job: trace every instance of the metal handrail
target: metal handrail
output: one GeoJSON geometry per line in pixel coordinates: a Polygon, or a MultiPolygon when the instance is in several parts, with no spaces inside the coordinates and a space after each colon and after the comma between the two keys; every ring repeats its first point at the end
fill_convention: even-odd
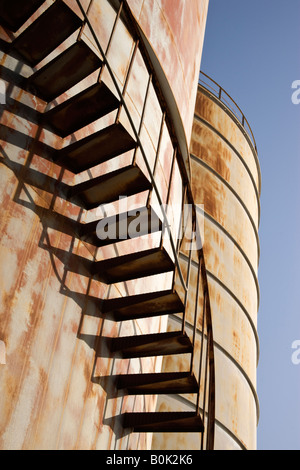
{"type": "Polygon", "coordinates": [[[214,80],[209,76],[202,71],[200,71],[198,83],[216,96],[220,101],[224,103],[229,110],[233,113],[249,136],[251,140],[256,152],[257,152],[257,147],[253,132],[248,121],[240,108],[230,95],[214,80]]]}
{"type": "MultiPolygon", "coordinates": [[[[199,386],[196,403],[196,413],[200,416],[202,408],[202,418],[203,424],[207,423],[206,430],[206,437],[205,450],[214,450],[215,418],[215,375],[214,352],[214,346],[211,311],[210,300],[204,254],[202,244],[196,246],[198,262],[196,292],[195,296],[194,311],[193,338],[192,337],[193,350],[190,362],[190,372],[193,373],[195,358],[196,335],[199,313],[200,313],[199,304],[199,299],[200,287],[202,287],[203,302],[202,307],[201,341],[199,362],[198,381],[199,386]],[[200,399],[201,391],[200,393],[201,383],[203,386],[203,402],[201,407],[200,399]],[[206,348],[203,346],[206,338],[206,348]]],[[[189,254],[186,258],[187,265],[187,279],[189,276],[191,265],[193,243],[202,240],[197,218],[193,217],[192,222],[192,232],[193,236],[191,237],[189,254]]],[[[201,450],[204,450],[204,433],[202,433],[201,442],[201,450]]]]}
{"type": "Polygon", "coordinates": [[[160,206],[162,211],[165,226],[168,232],[170,240],[172,250],[174,255],[176,267],[177,267],[182,284],[183,288],[187,291],[187,287],[183,277],[178,258],[174,241],[166,213],[164,209],[162,200],[159,192],[150,166],[137,130],[134,123],[129,110],[125,101],[124,97],[108,61],[106,55],[103,50],[100,44],[96,34],[81,4],[80,0],[76,0],[77,3],[92,34],[100,53],[102,57],[103,62],[107,68],[114,85],[119,96],[120,101],[125,111],[135,137],[137,144],[139,147],[145,164],[148,172],[155,192],[160,206]]]}
{"type": "MultiPolygon", "coordinates": [[[[119,97],[121,105],[123,106],[140,150],[155,192],[162,211],[164,222],[164,227],[168,232],[172,250],[174,255],[176,268],[187,300],[188,286],[183,276],[179,260],[179,247],[175,245],[170,226],[164,206],[142,143],[124,98],[124,95],[121,90],[95,32],[81,4],[81,0],[76,0],[79,8],[100,52],[103,62],[106,66],[119,97]]],[[[204,292],[205,301],[205,315],[207,326],[207,361],[209,373],[208,386],[208,399],[209,397],[207,424],[207,439],[206,450],[212,450],[214,446],[215,402],[214,404],[215,388],[214,361],[214,351],[212,335],[212,326],[208,287],[206,273],[204,258],[202,249],[198,249],[199,273],[198,278],[202,280],[204,292]]],[[[188,203],[192,205],[192,224],[200,240],[201,236],[196,219],[196,209],[191,190],[190,182],[187,180],[186,185],[187,189],[184,194],[183,198],[187,198],[188,203]]],[[[199,387],[197,399],[197,403],[199,404],[201,377],[199,377],[199,387]]],[[[178,146],[173,141],[175,153],[178,146]]],[[[120,0],[120,7],[127,2],[120,0]]],[[[203,409],[203,423],[205,416],[205,409],[203,409]]],[[[195,327],[197,323],[197,315],[195,315],[195,327]]],[[[199,408],[197,404],[196,409],[198,415],[199,408]]],[[[185,323],[185,319],[183,319],[183,328],[185,323]]],[[[201,337],[204,338],[204,330],[201,337]]],[[[204,393],[206,397],[206,389],[204,393]]],[[[203,441],[201,446],[203,449],[203,441]]],[[[147,58],[148,62],[151,59],[147,58]]]]}

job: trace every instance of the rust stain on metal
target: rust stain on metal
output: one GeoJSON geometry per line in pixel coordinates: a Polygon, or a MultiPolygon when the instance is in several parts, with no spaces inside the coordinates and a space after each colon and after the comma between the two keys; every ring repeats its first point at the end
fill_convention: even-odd
{"type": "Polygon", "coordinates": [[[195,84],[197,80],[201,57],[208,3],[207,1],[190,1],[187,6],[184,2],[178,2],[174,8],[174,1],[167,0],[161,1],[153,0],[146,2],[141,6],[134,0],[129,0],[128,3],[135,15],[137,20],[147,37],[165,72],[176,99],[185,128],[188,142],[191,134],[192,122],[196,93],[195,84]],[[190,28],[185,28],[188,23],[190,28]]]}

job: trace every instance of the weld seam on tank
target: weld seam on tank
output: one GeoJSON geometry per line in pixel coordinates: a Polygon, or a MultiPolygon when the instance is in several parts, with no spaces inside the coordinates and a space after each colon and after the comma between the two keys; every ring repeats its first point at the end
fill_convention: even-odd
{"type": "Polygon", "coordinates": [[[232,242],[238,249],[245,260],[249,267],[255,283],[257,292],[257,302],[258,308],[259,310],[260,300],[260,289],[258,281],[257,275],[253,267],[251,262],[248,257],[244,251],[240,246],[238,243],[226,229],[209,214],[204,211],[204,212],[199,208],[197,208],[199,213],[201,210],[201,214],[204,214],[205,219],[206,218],[220,229],[232,242]]]}
{"type": "Polygon", "coordinates": [[[235,301],[239,306],[244,313],[249,322],[251,326],[256,339],[257,353],[257,361],[256,363],[258,366],[260,354],[260,344],[256,326],[255,325],[248,311],[247,310],[241,302],[231,290],[221,281],[211,272],[207,269],[207,275],[221,286],[235,301]]]}
{"type": "Polygon", "coordinates": [[[202,92],[218,105],[235,123],[238,126],[242,133],[245,137],[248,143],[253,154],[259,178],[259,195],[261,192],[261,171],[257,152],[248,133],[234,114],[227,106],[214,95],[209,92],[206,88],[200,85],[198,85],[198,89],[200,88],[202,92]]]}
{"type": "MultiPolygon", "coordinates": [[[[201,165],[209,171],[211,171],[216,177],[220,179],[221,182],[225,184],[228,189],[230,189],[232,193],[236,198],[243,208],[247,215],[249,219],[253,229],[256,240],[257,246],[257,269],[258,269],[260,257],[260,243],[258,231],[254,221],[252,217],[245,204],[236,192],[231,187],[227,181],[208,165],[197,157],[191,154],[191,158],[201,165]]],[[[224,230],[226,230],[220,223],[216,221],[224,230]]],[[[226,232],[233,238],[227,231],[226,232]]]]}
{"type": "Polygon", "coordinates": [[[234,434],[221,422],[216,418],[215,421],[215,425],[222,429],[225,433],[231,437],[241,448],[241,450],[246,451],[248,450],[243,442],[234,434]]]}
{"type": "Polygon", "coordinates": [[[259,237],[258,230],[254,221],[247,207],[243,201],[237,193],[223,177],[205,162],[198,157],[193,155],[194,154],[190,154],[191,158],[197,163],[200,164],[213,174],[229,189],[236,198],[243,208],[247,215],[250,221],[254,231],[257,243],[258,251],[258,261],[260,258],[260,242],[259,237]]]}
{"type": "MultiPolygon", "coordinates": [[[[247,450],[247,449],[244,443],[226,426],[219,420],[215,417],[215,425],[216,425],[222,429],[227,434],[240,446],[242,450],[247,450]]],[[[176,394],[172,397],[176,400],[180,402],[191,409],[194,409],[194,404],[183,396],[181,395],[176,394]]],[[[203,408],[199,407],[200,411],[203,412],[203,408]]],[[[205,411],[205,415],[207,415],[207,411],[205,411]]]]}
{"type": "MultiPolygon", "coordinates": [[[[230,360],[233,364],[242,374],[249,386],[253,395],[256,405],[257,424],[258,424],[260,415],[260,406],[257,392],[255,387],[251,379],[248,375],[243,368],[233,356],[214,339],[213,343],[216,348],[230,360]]],[[[181,323],[180,319],[174,313],[169,316],[174,322],[181,323]]],[[[186,325],[192,330],[193,326],[189,321],[185,321],[186,325]]],[[[196,331],[198,335],[202,337],[202,332],[197,326],[196,331]]],[[[204,334],[204,337],[207,341],[207,334],[204,334]]]]}
{"type": "MultiPolygon", "coordinates": [[[[254,334],[256,340],[257,358],[257,365],[258,365],[260,354],[260,346],[259,339],[256,327],[251,317],[251,316],[247,310],[241,302],[231,290],[211,272],[206,268],[207,276],[210,277],[222,287],[235,301],[239,306],[245,315],[247,319],[249,322],[254,334]]],[[[185,261],[188,262],[188,257],[182,253],[180,253],[179,257],[185,261]]],[[[198,264],[193,260],[191,262],[194,267],[198,269],[198,264]]]]}
{"type": "MultiPolygon", "coordinates": [[[[248,166],[247,164],[241,155],[228,139],[216,129],[207,121],[195,113],[194,118],[206,126],[219,137],[224,141],[237,156],[245,168],[250,177],[251,180],[255,191],[259,209],[260,208],[260,191],[257,187],[256,183],[251,171],[248,166]]],[[[260,209],[258,213],[260,214],[260,209]]],[[[260,219],[260,215],[259,216],[259,220],[260,219]]]]}
{"type": "Polygon", "coordinates": [[[229,353],[218,343],[214,341],[214,346],[232,362],[237,369],[241,372],[248,384],[251,390],[256,404],[256,408],[257,424],[258,426],[260,415],[260,406],[257,392],[250,378],[246,373],[240,364],[232,357],[230,353],[229,353]]]}

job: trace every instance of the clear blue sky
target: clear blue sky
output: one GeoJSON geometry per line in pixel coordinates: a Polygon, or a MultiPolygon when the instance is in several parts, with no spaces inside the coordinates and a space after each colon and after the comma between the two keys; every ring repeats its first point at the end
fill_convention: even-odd
{"type": "Polygon", "coordinates": [[[258,369],[258,392],[260,404],[260,420],[258,428],[258,450],[300,450],[300,365],[293,365],[291,358],[293,341],[300,340],[300,147],[300,106],[292,103],[292,83],[300,78],[300,0],[210,0],[207,27],[201,68],[224,88],[240,106],[250,123],[256,139],[262,173],[261,218],[260,232],[261,254],[259,272],[261,299],[258,317],[258,329],[260,340],[260,359],[258,369]]]}

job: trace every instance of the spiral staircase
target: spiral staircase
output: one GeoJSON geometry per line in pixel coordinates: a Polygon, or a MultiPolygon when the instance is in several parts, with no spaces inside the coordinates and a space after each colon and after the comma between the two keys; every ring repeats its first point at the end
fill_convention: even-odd
{"type": "MultiPolygon", "coordinates": [[[[98,315],[117,322],[175,314],[182,314],[182,328],[177,331],[126,337],[112,338],[109,344],[111,357],[125,359],[186,354],[191,355],[191,369],[184,372],[174,372],[120,375],[116,382],[117,390],[128,395],[193,394],[197,397],[195,412],[161,412],[125,413],[122,417],[123,428],[133,432],[195,432],[203,434],[206,427],[206,449],[212,449],[214,438],[214,367],[213,342],[208,289],[202,249],[198,250],[199,289],[201,277],[204,292],[202,350],[202,378],[193,372],[193,360],[195,345],[196,317],[194,327],[194,338],[190,339],[185,330],[185,310],[189,296],[188,283],[182,280],[179,252],[181,248],[173,243],[174,260],[163,245],[163,232],[169,227],[165,213],[164,218],[158,221],[157,230],[161,235],[161,242],[158,247],[135,252],[92,263],[89,267],[92,277],[108,285],[154,275],[171,272],[174,276],[173,288],[165,291],[151,292],[114,299],[103,299],[98,315]],[[185,297],[183,301],[179,293],[176,284],[184,283],[185,297]],[[200,401],[204,402],[201,413],[200,401]],[[205,382],[205,388],[199,386],[205,382]]],[[[1,42],[0,46],[5,53],[32,68],[32,74],[23,82],[23,88],[48,104],[92,73],[105,67],[109,72],[113,81],[117,85],[105,53],[99,45],[99,55],[85,42],[81,40],[80,31],[86,25],[94,33],[86,12],[82,8],[81,2],[73,0],[82,13],[80,18],[63,0],[56,0],[19,34],[15,34],[43,4],[44,0],[0,0],[0,23],[12,38],[11,42],[1,42]],[[37,65],[76,31],[80,33],[74,43],[40,68],[36,69],[37,65]]],[[[101,74],[99,80],[79,93],[55,106],[41,115],[39,124],[44,129],[64,138],[115,110],[126,109],[130,123],[130,115],[123,98],[123,91],[118,89],[119,97],[102,81],[101,74]]],[[[131,150],[140,148],[147,164],[147,158],[136,130],[130,134],[119,120],[119,112],[114,123],[59,150],[53,150],[51,158],[54,163],[76,175],[131,150]]],[[[68,187],[63,196],[72,203],[88,211],[100,205],[117,201],[121,195],[131,196],[144,191],[157,192],[153,171],[147,177],[134,158],[131,164],[108,173],[68,187]]],[[[107,219],[107,225],[115,224],[114,229],[117,236],[115,240],[101,240],[97,235],[97,222],[78,225],[75,236],[99,248],[118,242],[121,228],[121,222],[126,214],[119,214],[116,219],[107,219]]],[[[116,17],[116,23],[124,14],[138,46],[139,40],[126,2],[121,2],[116,17]]],[[[146,222],[153,216],[153,210],[150,204],[139,209],[146,222]]],[[[189,181],[186,180],[186,202],[193,204],[189,181]]],[[[134,216],[127,216],[127,229],[134,216]]],[[[196,215],[193,210],[193,223],[195,228],[196,215]]],[[[129,237],[128,232],[121,239],[129,237]]],[[[189,269],[192,262],[189,255],[189,269]]],[[[175,140],[174,149],[178,146],[175,140]]]]}

